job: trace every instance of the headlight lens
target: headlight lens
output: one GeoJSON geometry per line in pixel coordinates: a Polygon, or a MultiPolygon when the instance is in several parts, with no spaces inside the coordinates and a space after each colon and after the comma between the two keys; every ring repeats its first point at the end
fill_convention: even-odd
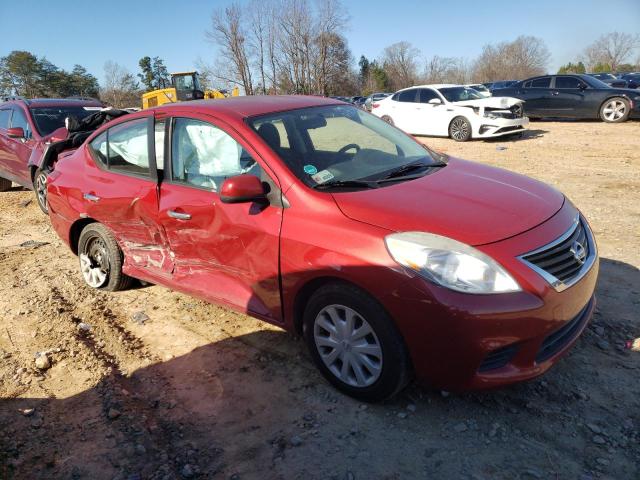
{"type": "Polygon", "coordinates": [[[493,259],[473,247],[449,238],[433,234],[421,232],[404,232],[389,235],[384,239],[388,250],[396,262],[415,271],[424,277],[440,285],[460,292],[476,294],[488,294],[514,292],[521,291],[521,287],[511,275],[493,259]]]}

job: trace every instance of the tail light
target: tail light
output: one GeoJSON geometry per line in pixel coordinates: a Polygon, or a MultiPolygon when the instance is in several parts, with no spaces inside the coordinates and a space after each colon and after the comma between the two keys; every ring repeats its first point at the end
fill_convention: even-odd
{"type": "Polygon", "coordinates": [[[375,108],[379,107],[381,105],[377,103],[373,103],[372,105],[372,109],[375,108]]]}

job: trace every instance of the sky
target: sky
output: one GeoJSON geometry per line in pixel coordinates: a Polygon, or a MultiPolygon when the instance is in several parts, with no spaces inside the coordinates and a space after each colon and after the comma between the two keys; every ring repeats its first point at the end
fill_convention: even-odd
{"type": "MultiPolygon", "coordinates": [[[[543,39],[552,53],[549,71],[556,71],[560,65],[576,59],[584,47],[605,33],[612,31],[640,34],[640,0],[537,0],[531,3],[521,0],[465,1],[416,1],[342,0],[349,15],[348,28],[343,32],[356,62],[362,54],[371,59],[379,57],[386,46],[399,41],[408,41],[420,50],[423,56],[462,57],[473,59],[485,44],[515,39],[518,35],[532,35],[543,39]]],[[[104,63],[109,60],[115,61],[133,73],[139,73],[138,60],[145,55],[162,57],[169,71],[191,70],[199,58],[212,65],[216,49],[206,41],[205,32],[210,26],[211,12],[228,4],[229,0],[127,0],[88,1],[64,0],[49,1],[23,0],[16,2],[0,0],[0,58],[15,50],[25,50],[46,58],[60,68],[71,69],[74,64],[80,64],[102,81],[104,63]]]]}

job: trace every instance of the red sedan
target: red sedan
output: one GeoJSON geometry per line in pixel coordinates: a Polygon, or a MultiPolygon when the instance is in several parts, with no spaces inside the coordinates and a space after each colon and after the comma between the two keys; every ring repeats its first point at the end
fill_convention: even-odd
{"type": "Polygon", "coordinates": [[[303,334],[313,359],[324,376],[340,390],[368,402],[386,398],[399,391],[412,377],[436,387],[449,390],[493,387],[537,377],[551,367],[574,343],[592,316],[598,268],[597,248],[587,221],[563,194],[529,177],[435,153],[395,128],[361,110],[327,98],[260,96],[173,104],[128,115],[102,126],[77,150],[60,158],[48,181],[50,216],[57,232],[78,256],[84,280],[92,287],[113,291],[127,287],[133,278],[163,285],[226,306],[303,334]]]}

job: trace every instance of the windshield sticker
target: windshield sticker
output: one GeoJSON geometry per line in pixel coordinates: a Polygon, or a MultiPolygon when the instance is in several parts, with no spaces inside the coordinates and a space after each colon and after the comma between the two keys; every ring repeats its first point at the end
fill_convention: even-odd
{"type": "Polygon", "coordinates": [[[334,176],[330,171],[326,170],[323,170],[311,176],[311,178],[317,183],[320,184],[325,183],[330,180],[334,178],[334,176]]]}
{"type": "Polygon", "coordinates": [[[309,174],[310,175],[314,175],[319,172],[318,171],[317,168],[313,165],[305,165],[303,168],[305,173],[309,174]]]}

